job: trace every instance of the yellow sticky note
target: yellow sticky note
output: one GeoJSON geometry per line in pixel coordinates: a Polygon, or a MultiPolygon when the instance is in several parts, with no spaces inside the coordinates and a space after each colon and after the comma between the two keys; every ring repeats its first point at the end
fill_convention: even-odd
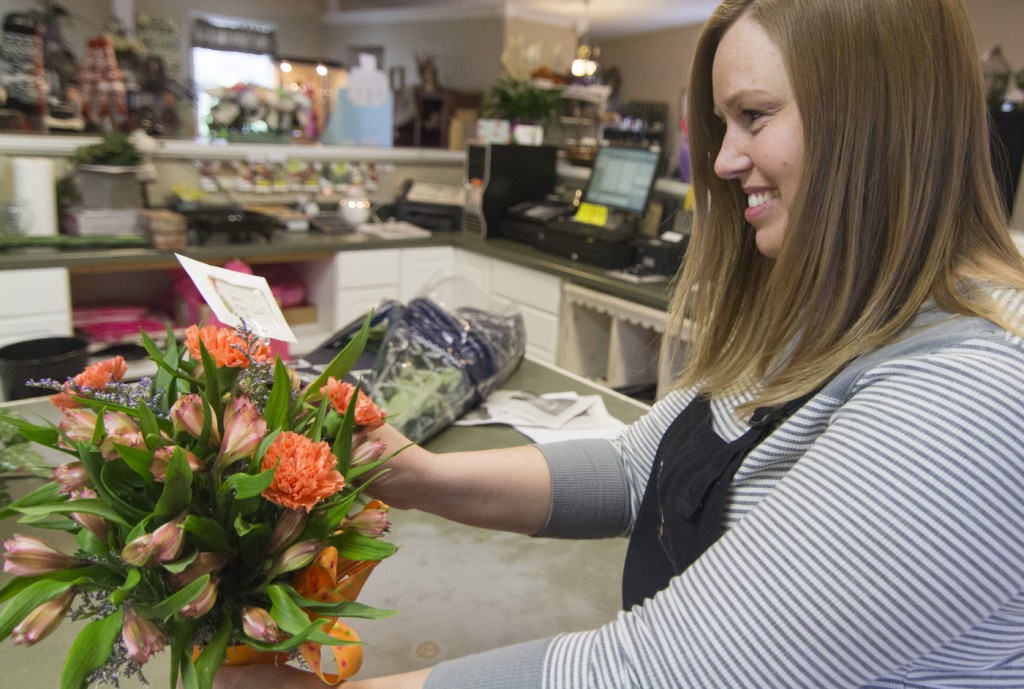
{"type": "Polygon", "coordinates": [[[574,217],[576,221],[597,226],[604,226],[608,218],[608,208],[604,206],[584,202],[579,205],[576,213],[574,217]]]}

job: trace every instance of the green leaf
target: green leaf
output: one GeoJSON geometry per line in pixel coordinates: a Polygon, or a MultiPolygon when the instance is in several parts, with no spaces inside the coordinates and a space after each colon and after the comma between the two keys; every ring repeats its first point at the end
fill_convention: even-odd
{"type": "Polygon", "coordinates": [[[76,512],[95,514],[126,527],[132,526],[119,513],[100,499],[80,499],[47,505],[41,505],[17,508],[18,512],[28,515],[38,515],[61,514],[76,512]]]}
{"type": "Polygon", "coordinates": [[[234,474],[224,481],[221,487],[222,493],[229,494],[233,491],[236,499],[245,499],[258,496],[272,484],[277,465],[252,476],[243,472],[234,474]]]}
{"type": "Polygon", "coordinates": [[[60,488],[59,485],[53,482],[48,482],[7,506],[6,508],[0,511],[0,520],[9,518],[17,514],[17,507],[28,507],[51,503],[61,498],[60,488]]]}
{"type": "Polygon", "coordinates": [[[38,580],[26,587],[11,598],[9,602],[0,613],[0,641],[6,639],[24,618],[37,607],[53,599],[62,594],[74,585],[83,581],[81,578],[68,581],[64,581],[46,578],[38,580]]]}
{"type": "Polygon", "coordinates": [[[61,680],[61,689],[84,689],[87,676],[94,670],[104,665],[112,652],[114,643],[122,627],[123,610],[119,608],[108,617],[98,619],[88,624],[77,637],[68,653],[61,680]]]}
{"type": "Polygon", "coordinates": [[[263,414],[268,430],[280,430],[285,428],[291,399],[291,386],[288,372],[279,355],[275,360],[274,383],[270,391],[270,395],[263,414]]]}
{"type": "MultiPolygon", "coordinates": [[[[107,543],[100,540],[93,532],[86,528],[81,528],[75,537],[80,549],[87,554],[99,557],[105,557],[108,553],[108,547],[107,543]]],[[[72,522],[72,524],[78,525],[72,522]]]]}
{"type": "Polygon", "coordinates": [[[328,538],[328,544],[336,547],[341,557],[359,561],[370,560],[379,560],[389,557],[397,551],[397,547],[392,544],[364,536],[354,531],[346,531],[339,535],[328,538]]]}
{"type": "Polygon", "coordinates": [[[313,600],[304,597],[291,586],[280,584],[279,586],[286,591],[296,605],[305,610],[316,611],[324,616],[372,619],[382,619],[393,616],[399,612],[394,610],[386,610],[351,601],[343,601],[334,603],[313,600]]]}
{"type": "Polygon", "coordinates": [[[110,594],[109,599],[112,604],[119,605],[124,601],[130,591],[136,587],[141,580],[141,574],[138,568],[130,568],[123,584],[110,594]]]}
{"type": "Polygon", "coordinates": [[[153,511],[155,517],[168,519],[176,517],[190,505],[192,500],[192,487],[193,473],[181,448],[174,448],[167,470],[163,491],[153,511]]]}
{"type": "Polygon", "coordinates": [[[102,500],[112,507],[131,525],[149,516],[151,509],[144,509],[128,500],[140,501],[148,497],[145,484],[123,461],[112,461],[106,462],[91,453],[85,452],[80,456],[91,455],[90,462],[99,461],[96,465],[96,474],[93,478],[96,490],[102,500]]]}
{"type": "Polygon", "coordinates": [[[4,414],[0,414],[0,420],[15,427],[19,433],[29,440],[48,447],[56,448],[59,437],[59,433],[57,429],[53,424],[41,425],[33,423],[19,417],[4,414]]]}
{"type": "Polygon", "coordinates": [[[221,417],[223,410],[221,398],[222,394],[219,381],[215,359],[209,352],[201,339],[198,340],[203,370],[203,378],[206,388],[203,399],[209,403],[214,412],[217,417],[221,417]]]}
{"type": "Polygon", "coordinates": [[[115,444],[114,446],[115,450],[128,466],[148,484],[154,483],[154,478],[150,470],[150,466],[153,459],[153,452],[147,449],[135,448],[123,445],[115,444]]]}
{"type": "Polygon", "coordinates": [[[195,664],[197,679],[197,686],[201,689],[212,689],[213,680],[216,673],[225,660],[227,646],[234,627],[229,616],[225,615],[215,633],[201,653],[195,664]]]}
{"type": "Polygon", "coordinates": [[[303,402],[320,397],[320,388],[325,385],[328,378],[332,377],[340,379],[350,371],[365,347],[368,338],[369,328],[372,317],[372,310],[367,315],[360,329],[346,345],[317,377],[314,381],[307,386],[300,398],[303,402]]]}
{"type": "Polygon", "coordinates": [[[176,574],[180,573],[183,571],[194,562],[199,552],[197,549],[192,548],[188,553],[178,557],[177,559],[172,562],[160,564],[166,571],[176,574]]]}
{"type": "Polygon", "coordinates": [[[170,659],[170,676],[169,687],[178,687],[177,677],[180,669],[182,673],[183,683],[186,689],[190,686],[187,680],[190,671],[193,684],[191,686],[195,686],[194,667],[191,660],[191,652],[193,647],[194,631],[194,622],[186,618],[178,620],[171,630],[170,659]]]}
{"type": "MultiPolygon", "coordinates": [[[[266,591],[272,602],[270,613],[271,617],[276,621],[281,630],[293,636],[300,635],[317,643],[332,644],[336,643],[336,639],[320,629],[325,620],[318,620],[311,624],[309,617],[292,599],[285,587],[278,585],[271,585],[266,587],[266,591]]],[[[292,643],[295,639],[289,639],[288,644],[292,643]]]]}
{"type": "Polygon", "coordinates": [[[192,534],[201,549],[223,553],[230,552],[230,546],[226,534],[220,523],[210,518],[193,515],[188,515],[185,520],[183,527],[186,532],[192,534]]]}
{"type": "Polygon", "coordinates": [[[358,396],[362,392],[358,383],[354,389],[352,397],[347,409],[332,450],[337,460],[337,469],[343,476],[347,476],[351,456],[352,444],[352,432],[354,427],[358,396]]]}
{"type": "Polygon", "coordinates": [[[207,585],[210,579],[210,574],[204,574],[162,601],[152,605],[146,605],[136,604],[136,607],[145,618],[160,618],[165,621],[186,605],[199,597],[207,585]]]}
{"type": "Polygon", "coordinates": [[[157,446],[155,443],[161,439],[161,429],[158,420],[151,409],[143,402],[140,401],[137,410],[137,417],[142,435],[149,450],[153,450],[157,446]]]}
{"type": "Polygon", "coordinates": [[[91,582],[102,579],[105,571],[96,566],[61,570],[40,575],[14,577],[0,589],[0,603],[13,598],[24,590],[41,581],[66,582],[77,584],[85,582],[91,582]]]}

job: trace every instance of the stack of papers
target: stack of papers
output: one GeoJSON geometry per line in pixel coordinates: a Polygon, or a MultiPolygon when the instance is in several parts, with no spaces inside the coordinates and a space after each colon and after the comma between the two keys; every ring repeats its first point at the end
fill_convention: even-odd
{"type": "Polygon", "coordinates": [[[357,231],[379,237],[383,239],[397,239],[427,237],[432,236],[430,231],[405,221],[391,221],[380,223],[362,223],[356,226],[357,231]]]}
{"type": "Polygon", "coordinates": [[[512,426],[535,442],[541,443],[562,440],[589,438],[614,438],[626,425],[609,415],[600,395],[579,395],[574,392],[563,392],[538,395],[532,392],[497,390],[476,408],[470,411],[454,423],[464,426],[491,424],[503,424],[512,426]]]}

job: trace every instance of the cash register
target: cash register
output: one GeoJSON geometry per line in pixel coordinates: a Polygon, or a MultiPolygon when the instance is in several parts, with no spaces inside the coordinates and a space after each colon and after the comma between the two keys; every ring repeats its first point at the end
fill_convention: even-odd
{"type": "Polygon", "coordinates": [[[578,206],[566,204],[556,199],[524,202],[510,207],[501,223],[501,236],[528,243],[545,252],[605,268],[623,268],[636,262],[635,240],[639,222],[646,208],[655,181],[660,155],[658,151],[639,148],[604,146],[598,149],[591,174],[578,206]]]}

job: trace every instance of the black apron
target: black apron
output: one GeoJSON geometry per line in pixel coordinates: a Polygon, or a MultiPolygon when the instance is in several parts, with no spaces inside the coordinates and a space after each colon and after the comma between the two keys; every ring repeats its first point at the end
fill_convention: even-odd
{"type": "Polygon", "coordinates": [[[712,429],[712,412],[708,398],[699,394],[668,427],[657,449],[651,472],[629,541],[623,575],[623,608],[627,611],[667,587],[670,579],[682,572],[720,537],[728,489],[736,472],[747,453],[766,438],[778,425],[819,391],[815,391],[777,408],[758,408],[752,416],[750,429],[734,441],[726,442],[712,429]]]}

